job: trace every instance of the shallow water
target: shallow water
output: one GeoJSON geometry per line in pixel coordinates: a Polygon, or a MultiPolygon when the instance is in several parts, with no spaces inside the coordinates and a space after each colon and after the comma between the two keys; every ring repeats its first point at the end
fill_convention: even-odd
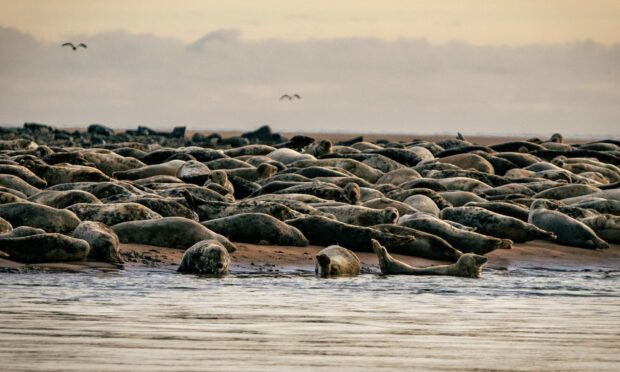
{"type": "Polygon", "coordinates": [[[320,280],[310,276],[261,276],[236,274],[219,279],[176,274],[168,271],[129,270],[115,273],[40,273],[0,274],[0,370],[77,370],[201,370],[369,370],[415,369],[422,370],[618,370],[620,363],[620,271],[579,272],[538,270],[485,271],[480,280],[444,277],[383,277],[368,274],[355,278],[320,280]]]}

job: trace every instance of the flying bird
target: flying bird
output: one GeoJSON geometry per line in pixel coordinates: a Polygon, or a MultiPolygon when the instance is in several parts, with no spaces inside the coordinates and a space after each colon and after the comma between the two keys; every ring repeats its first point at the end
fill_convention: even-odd
{"type": "Polygon", "coordinates": [[[78,49],[76,48],[82,47],[86,49],[87,47],[87,45],[83,43],[78,44],[77,46],[72,43],[67,42],[67,43],[62,44],[62,47],[68,46],[72,48],[73,51],[75,51],[78,49]]]}
{"type": "Polygon", "coordinates": [[[291,100],[294,98],[297,99],[301,99],[300,95],[298,94],[293,94],[292,96],[287,94],[285,94],[280,97],[280,100],[286,99],[291,100]]]}

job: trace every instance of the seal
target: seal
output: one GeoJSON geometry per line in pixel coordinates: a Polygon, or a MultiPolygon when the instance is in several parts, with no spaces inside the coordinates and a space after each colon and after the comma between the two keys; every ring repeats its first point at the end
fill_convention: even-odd
{"type": "Polygon", "coordinates": [[[64,191],[44,190],[28,198],[28,201],[49,206],[54,208],[63,209],[77,203],[102,204],[102,202],[96,197],[90,193],[82,190],[70,190],[64,191]]]}
{"type": "Polygon", "coordinates": [[[35,162],[30,160],[25,160],[22,164],[47,182],[48,187],[51,186],[65,183],[80,182],[101,182],[110,181],[110,178],[98,169],[94,167],[89,166],[66,164],[66,163],[55,165],[48,165],[44,163],[35,162]]]}
{"type": "Polygon", "coordinates": [[[211,220],[202,222],[201,224],[211,230],[226,237],[232,241],[256,244],[266,243],[267,244],[297,246],[306,246],[309,244],[308,240],[297,228],[290,226],[283,222],[273,217],[263,213],[245,213],[211,220]]]}
{"type": "Polygon", "coordinates": [[[215,233],[199,223],[195,221],[180,217],[167,217],[158,219],[125,222],[112,226],[112,230],[116,233],[122,243],[133,243],[186,249],[198,242],[204,240],[218,240],[229,252],[233,252],[236,248],[229,240],[222,236],[215,233]]]}
{"type": "Polygon", "coordinates": [[[136,158],[130,157],[124,157],[109,150],[99,149],[88,149],[81,152],[85,160],[93,164],[106,175],[112,176],[114,172],[125,171],[146,166],[145,164],[136,158]]]}
{"type": "Polygon", "coordinates": [[[548,209],[548,202],[543,199],[537,199],[531,204],[528,222],[542,229],[552,232],[557,236],[556,243],[571,246],[593,249],[604,249],[610,247],[607,243],[598,237],[592,229],[583,223],[559,212],[548,209]]]}
{"type": "Polygon", "coordinates": [[[239,168],[253,168],[254,166],[250,164],[245,161],[234,158],[222,158],[220,159],[213,160],[206,163],[205,164],[209,169],[214,170],[236,169],[239,168]]]}
{"type": "Polygon", "coordinates": [[[41,178],[24,166],[8,164],[0,164],[0,174],[8,174],[13,175],[20,178],[32,186],[38,188],[44,188],[47,186],[47,182],[41,178]]]}
{"type": "Polygon", "coordinates": [[[86,241],[89,244],[90,248],[87,258],[97,261],[110,263],[122,267],[123,261],[119,251],[119,240],[116,234],[108,227],[100,222],[88,221],[84,221],[78,225],[72,234],[72,237],[86,241]]]}
{"type": "Polygon", "coordinates": [[[143,167],[122,171],[114,172],[113,176],[118,179],[127,180],[136,180],[160,175],[175,176],[176,178],[178,170],[186,163],[182,160],[172,160],[164,163],[148,165],[143,167]]]}
{"type": "Polygon", "coordinates": [[[296,211],[279,202],[263,200],[245,200],[238,203],[211,201],[205,201],[195,198],[186,200],[198,214],[200,220],[210,220],[245,213],[264,213],[276,218],[281,221],[301,217],[302,213],[296,211]]]}
{"type": "Polygon", "coordinates": [[[616,244],[620,244],[620,217],[608,214],[601,215],[580,219],[580,221],[597,233],[595,234],[607,242],[616,244]]]}
{"type": "Polygon", "coordinates": [[[384,224],[372,226],[372,228],[381,232],[407,237],[412,237],[416,240],[407,244],[418,253],[417,256],[421,257],[432,258],[440,260],[452,261],[456,261],[462,252],[456,249],[445,240],[437,236],[419,230],[397,225],[384,224]]]}
{"type": "Polygon", "coordinates": [[[398,220],[399,214],[397,209],[390,207],[381,210],[359,206],[344,205],[342,206],[318,206],[317,209],[325,213],[331,214],[335,216],[337,220],[351,225],[362,226],[371,226],[381,224],[393,224],[398,220]]]}
{"type": "Polygon", "coordinates": [[[40,189],[36,188],[20,178],[16,176],[8,174],[0,174],[0,186],[13,190],[17,191],[27,196],[30,196],[40,192],[40,189]]]}
{"type": "Polygon", "coordinates": [[[497,213],[507,216],[511,217],[516,218],[522,221],[527,222],[529,214],[529,209],[525,207],[518,204],[506,202],[494,201],[484,202],[480,203],[472,202],[465,204],[465,206],[478,207],[497,213]]]}
{"type": "Polygon", "coordinates": [[[262,163],[255,168],[241,168],[226,170],[227,176],[234,176],[239,177],[251,182],[256,182],[261,179],[268,178],[276,174],[278,170],[278,168],[272,165],[266,163],[262,163]]]}
{"type": "Polygon", "coordinates": [[[0,218],[0,234],[3,234],[12,231],[13,229],[12,225],[9,222],[2,218],[0,218]]]}
{"type": "Polygon", "coordinates": [[[306,194],[315,196],[320,198],[353,204],[357,204],[360,199],[360,187],[354,183],[349,183],[343,188],[327,183],[323,183],[316,181],[312,183],[306,183],[300,184],[276,191],[272,194],[306,194]]]}
{"type": "Polygon", "coordinates": [[[599,188],[589,185],[575,184],[570,184],[554,187],[541,191],[533,196],[534,199],[551,199],[558,200],[570,198],[577,196],[587,195],[592,194],[596,192],[601,191],[599,188]]]}
{"type": "Polygon", "coordinates": [[[211,174],[211,170],[204,164],[198,161],[194,160],[189,160],[179,167],[175,176],[180,179],[184,182],[193,184],[198,185],[203,185],[209,178],[211,174]]]}
{"type": "Polygon", "coordinates": [[[336,244],[355,251],[366,252],[372,252],[371,239],[375,239],[390,247],[394,252],[408,255],[441,260],[452,261],[456,261],[462,253],[451,247],[434,247],[429,251],[427,247],[415,244],[416,240],[415,236],[403,236],[381,231],[377,229],[368,227],[362,227],[350,225],[321,216],[309,216],[287,221],[288,224],[298,228],[308,239],[312,245],[328,246],[336,244]]]}
{"type": "Polygon", "coordinates": [[[440,218],[457,222],[470,227],[476,227],[479,233],[500,238],[510,239],[514,242],[520,243],[536,239],[544,239],[555,240],[554,232],[546,231],[535,225],[507,216],[502,215],[479,207],[453,207],[446,208],[440,212],[440,218]]]}
{"type": "Polygon", "coordinates": [[[320,277],[354,276],[358,275],[360,271],[360,259],[350,250],[336,245],[332,245],[318,252],[315,257],[315,274],[320,277]]]}
{"type": "Polygon", "coordinates": [[[43,233],[41,234],[29,235],[17,237],[8,237],[5,235],[0,235],[0,246],[2,246],[2,250],[8,254],[11,260],[26,263],[50,262],[73,261],[81,261],[85,259],[89,252],[89,245],[86,241],[70,237],[57,233],[43,233]]]}
{"type": "Polygon", "coordinates": [[[399,220],[398,225],[411,228],[435,235],[444,239],[451,245],[464,253],[474,253],[482,255],[486,254],[496,249],[510,249],[513,242],[508,239],[502,239],[486,236],[482,234],[471,231],[460,229],[444,221],[434,217],[426,215],[416,215],[415,217],[411,216],[404,216],[399,220]]]}
{"type": "Polygon", "coordinates": [[[363,203],[363,206],[374,209],[380,209],[382,210],[389,207],[394,208],[399,212],[399,215],[412,214],[417,212],[417,210],[407,204],[384,197],[381,198],[373,199],[367,201],[363,203]]]}
{"type": "Polygon", "coordinates": [[[422,268],[415,268],[401,261],[396,260],[388,253],[386,248],[377,241],[373,239],[372,244],[373,249],[377,256],[379,261],[380,270],[383,275],[444,275],[475,278],[480,277],[482,269],[487,262],[487,258],[485,257],[469,253],[463,254],[453,265],[445,265],[433,266],[422,268]]]}
{"type": "Polygon", "coordinates": [[[84,220],[100,222],[108,226],[112,226],[123,222],[140,220],[161,219],[162,216],[146,207],[137,203],[96,204],[78,203],[67,207],[68,210],[76,214],[82,220],[84,220]]]}
{"type": "Polygon", "coordinates": [[[396,186],[413,179],[418,179],[422,176],[415,170],[411,168],[405,168],[403,167],[383,174],[377,181],[376,184],[391,184],[396,186]]]}
{"type": "Polygon", "coordinates": [[[128,199],[128,201],[140,204],[160,215],[163,217],[182,217],[197,221],[199,220],[198,214],[182,203],[184,199],[165,198],[159,197],[143,196],[145,197],[137,197],[128,199]]]}
{"type": "Polygon", "coordinates": [[[457,154],[440,158],[438,160],[439,162],[452,164],[457,166],[462,169],[466,170],[471,169],[490,174],[496,174],[492,164],[487,160],[481,156],[473,153],[464,153],[462,154],[457,154]]]}
{"type": "Polygon", "coordinates": [[[58,209],[30,202],[20,202],[18,203],[11,203],[0,205],[0,217],[8,221],[14,227],[23,226],[27,226],[44,229],[47,232],[51,232],[64,234],[72,231],[78,226],[81,221],[73,212],[63,209],[58,209]]]}
{"type": "Polygon", "coordinates": [[[451,204],[456,207],[462,206],[466,204],[471,202],[475,202],[480,203],[485,202],[487,200],[471,192],[465,191],[443,191],[438,194],[451,204]]]}
{"type": "Polygon", "coordinates": [[[288,148],[280,148],[266,155],[269,158],[287,165],[300,160],[316,160],[315,156],[308,154],[302,154],[292,149],[288,148]]]}
{"type": "MultiPolygon", "coordinates": [[[[216,170],[211,173],[211,181],[216,184],[220,186],[228,192],[229,194],[234,195],[235,189],[234,191],[234,186],[232,184],[228,179],[228,177],[225,171],[221,170],[216,170]]],[[[208,183],[204,186],[209,187],[208,183]]]]}
{"type": "Polygon", "coordinates": [[[403,202],[408,205],[414,208],[415,210],[426,213],[436,216],[439,214],[440,210],[432,199],[424,195],[416,194],[418,195],[412,195],[406,198],[403,202]]]}
{"type": "Polygon", "coordinates": [[[327,159],[320,159],[315,161],[309,160],[296,161],[288,166],[302,168],[313,166],[329,166],[339,168],[367,181],[373,184],[383,175],[383,172],[369,166],[353,159],[341,158],[331,158],[327,159]]]}
{"type": "Polygon", "coordinates": [[[204,240],[198,242],[190,247],[185,251],[182,259],[177,271],[181,273],[203,274],[222,275],[228,272],[228,268],[230,264],[230,256],[226,248],[218,240],[204,240]]]}

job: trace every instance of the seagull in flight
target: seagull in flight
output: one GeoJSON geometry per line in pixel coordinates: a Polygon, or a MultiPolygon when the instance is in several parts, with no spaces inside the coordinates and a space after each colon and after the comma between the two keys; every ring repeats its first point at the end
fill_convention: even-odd
{"type": "Polygon", "coordinates": [[[294,98],[297,99],[301,99],[301,96],[298,94],[293,94],[292,96],[287,94],[285,94],[280,97],[280,100],[286,99],[291,100],[294,98]]]}
{"type": "Polygon", "coordinates": [[[63,44],[62,43],[62,47],[68,46],[72,48],[73,51],[75,51],[78,49],[76,48],[82,47],[86,49],[87,47],[87,45],[83,43],[78,44],[77,46],[72,43],[68,42],[63,44]]]}

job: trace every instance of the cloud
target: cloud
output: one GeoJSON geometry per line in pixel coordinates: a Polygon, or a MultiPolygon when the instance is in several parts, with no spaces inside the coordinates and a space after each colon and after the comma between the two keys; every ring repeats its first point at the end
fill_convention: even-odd
{"type": "Polygon", "coordinates": [[[74,52],[8,28],[0,28],[0,122],[17,124],[27,121],[38,121],[61,126],[82,126],[92,122],[100,122],[116,127],[143,125],[164,128],[181,125],[204,130],[248,129],[267,123],[279,130],[301,130],[354,132],[359,131],[418,133],[454,132],[471,133],[547,133],[620,135],[620,45],[605,45],[584,41],[567,44],[509,46],[477,46],[459,42],[432,44],[420,39],[400,39],[392,41],[356,38],[295,41],[269,40],[247,41],[235,30],[219,30],[208,33],[194,43],[186,44],[176,39],[117,31],[75,37],[75,41],[86,42],[90,48],[74,52]],[[300,93],[304,99],[285,103],[277,99],[284,93],[300,93]]]}
{"type": "Polygon", "coordinates": [[[222,30],[217,30],[207,33],[203,36],[188,46],[188,49],[192,50],[197,51],[203,50],[205,46],[211,43],[230,43],[235,42],[239,40],[241,35],[241,31],[237,29],[220,29],[222,30]]]}

